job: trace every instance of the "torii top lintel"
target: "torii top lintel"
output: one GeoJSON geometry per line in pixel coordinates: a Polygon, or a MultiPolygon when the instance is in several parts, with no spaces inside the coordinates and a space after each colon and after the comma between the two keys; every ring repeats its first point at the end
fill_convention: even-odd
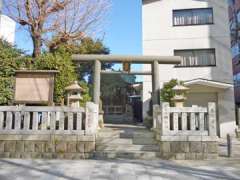
{"type": "Polygon", "coordinates": [[[73,62],[74,61],[79,63],[84,62],[86,62],[98,60],[102,62],[113,62],[117,63],[128,62],[146,64],[150,64],[154,62],[154,61],[158,61],[159,64],[180,64],[181,62],[181,57],[177,56],[137,56],[119,55],[84,55],[74,54],[76,55],[72,55],[73,62]]]}

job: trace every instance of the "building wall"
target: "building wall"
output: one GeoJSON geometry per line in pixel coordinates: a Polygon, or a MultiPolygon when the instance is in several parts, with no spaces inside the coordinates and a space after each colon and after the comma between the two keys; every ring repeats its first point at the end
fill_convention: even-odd
{"type": "Polygon", "coordinates": [[[10,18],[9,17],[4,15],[0,15],[0,38],[1,38],[12,44],[14,44],[15,40],[15,33],[16,25],[15,21],[14,21],[10,18]]]}
{"type": "MultiPolygon", "coordinates": [[[[206,67],[176,68],[172,65],[160,65],[160,82],[162,87],[164,82],[167,82],[174,78],[181,80],[190,80],[198,78],[201,78],[218,81],[229,83],[233,83],[232,68],[230,41],[230,33],[228,23],[228,7],[227,0],[209,0],[205,1],[185,0],[145,0],[143,3],[143,55],[151,55],[174,56],[174,50],[185,49],[194,49],[215,48],[216,54],[216,67],[206,67]],[[182,26],[174,27],[173,24],[172,10],[178,9],[205,8],[208,7],[212,7],[214,16],[214,25],[208,25],[182,26]]],[[[234,90],[223,92],[223,96],[220,95],[218,100],[221,107],[227,111],[227,117],[231,123],[231,127],[228,132],[233,132],[235,123],[235,112],[233,91],[234,90]],[[227,102],[223,97],[228,97],[227,102]]],[[[144,77],[144,84],[143,89],[145,93],[143,97],[144,107],[144,111],[146,112],[150,95],[148,92],[151,91],[151,77],[144,77]]],[[[145,70],[151,68],[145,64],[144,68],[145,70]]],[[[221,118],[225,119],[224,114],[221,118]]],[[[146,113],[143,113],[144,117],[146,113]]]]}

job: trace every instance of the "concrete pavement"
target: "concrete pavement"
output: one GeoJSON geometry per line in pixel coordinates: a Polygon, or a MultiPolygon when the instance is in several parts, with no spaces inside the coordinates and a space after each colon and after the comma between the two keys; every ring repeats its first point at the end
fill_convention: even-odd
{"type": "Polygon", "coordinates": [[[171,161],[157,160],[153,161],[120,159],[116,160],[79,160],[75,161],[69,160],[30,160],[8,159],[0,159],[0,180],[33,180],[37,179],[44,180],[117,180],[151,180],[174,179],[174,180],[181,179],[181,180],[198,179],[240,179],[240,159],[209,161],[171,161]]]}

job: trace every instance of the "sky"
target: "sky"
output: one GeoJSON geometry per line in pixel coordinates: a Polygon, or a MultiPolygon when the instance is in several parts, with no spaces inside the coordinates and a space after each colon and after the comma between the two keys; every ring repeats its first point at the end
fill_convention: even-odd
{"type": "MultiPolygon", "coordinates": [[[[112,0],[112,6],[108,15],[106,18],[104,41],[105,46],[109,48],[112,54],[125,54],[140,55],[142,51],[141,36],[141,4],[142,0],[112,0]]],[[[30,54],[32,50],[32,43],[28,33],[21,28],[17,26],[16,35],[16,45],[20,48],[25,50],[30,54]]]]}
{"type": "MultiPolygon", "coordinates": [[[[142,42],[141,21],[142,23],[141,16],[141,6],[142,0],[112,0],[112,5],[109,13],[106,18],[105,31],[104,40],[103,38],[104,45],[110,49],[111,54],[132,55],[142,55],[142,42]]],[[[17,47],[24,50],[28,53],[32,53],[32,43],[28,33],[21,28],[17,26],[16,35],[16,43],[17,47]]],[[[133,68],[134,70],[138,70],[142,67],[139,65],[134,65],[133,68]]],[[[120,65],[116,65],[114,69],[120,69],[120,65]]]]}

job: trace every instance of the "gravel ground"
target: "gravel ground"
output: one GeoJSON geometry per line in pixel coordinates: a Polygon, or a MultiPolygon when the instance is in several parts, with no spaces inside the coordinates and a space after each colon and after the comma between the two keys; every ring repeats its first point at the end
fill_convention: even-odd
{"type": "Polygon", "coordinates": [[[36,180],[34,179],[53,180],[59,179],[66,180],[151,180],[172,179],[176,180],[205,179],[240,179],[240,159],[225,159],[210,161],[171,161],[157,160],[153,161],[133,160],[120,159],[116,160],[75,160],[77,161],[69,160],[31,160],[9,159],[0,159],[0,180],[36,180]]]}

